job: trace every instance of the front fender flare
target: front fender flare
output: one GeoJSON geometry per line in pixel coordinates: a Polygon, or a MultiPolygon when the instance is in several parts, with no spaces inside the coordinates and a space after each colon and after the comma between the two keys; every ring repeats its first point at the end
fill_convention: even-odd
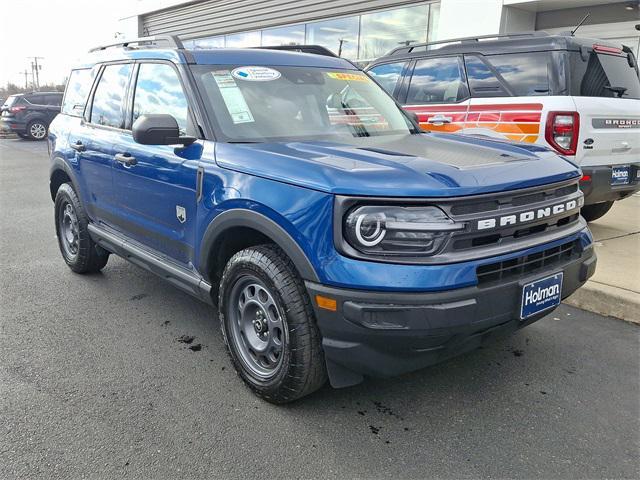
{"type": "Polygon", "coordinates": [[[201,244],[199,256],[199,271],[206,277],[211,270],[209,253],[221,235],[230,228],[237,227],[245,227],[252,228],[264,234],[270,238],[284,250],[293,263],[301,277],[305,280],[320,282],[315,270],[307,256],[299,245],[290,235],[287,231],[271,219],[255,211],[239,208],[235,208],[224,212],[215,217],[206,230],[201,244]]]}
{"type": "Polygon", "coordinates": [[[57,192],[54,192],[51,185],[51,181],[56,171],[61,171],[65,173],[70,179],[76,193],[82,201],[81,194],[79,190],[79,185],[76,174],[73,170],[63,158],[57,156],[52,159],[49,175],[50,189],[52,200],[55,200],[55,196],[57,192]]]}

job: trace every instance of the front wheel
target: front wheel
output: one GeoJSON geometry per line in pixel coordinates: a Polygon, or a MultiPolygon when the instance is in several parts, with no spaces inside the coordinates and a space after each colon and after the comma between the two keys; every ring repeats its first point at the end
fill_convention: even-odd
{"type": "Polygon", "coordinates": [[[589,222],[594,221],[600,218],[606,214],[611,208],[614,202],[612,201],[605,202],[599,203],[583,206],[581,210],[581,215],[589,222]]]}
{"type": "Polygon", "coordinates": [[[55,200],[55,226],[60,250],[65,261],[71,270],[77,273],[87,273],[100,271],[106,264],[110,254],[94,243],[90,236],[88,229],[88,218],[71,184],[65,183],[59,187],[55,200]]]}
{"type": "Polygon", "coordinates": [[[289,402],[311,393],[324,385],[327,377],[319,332],[305,287],[287,256],[276,245],[262,245],[241,250],[231,258],[225,268],[220,285],[218,305],[222,331],[229,354],[236,370],[248,386],[259,396],[270,402],[278,404],[289,402]]]}

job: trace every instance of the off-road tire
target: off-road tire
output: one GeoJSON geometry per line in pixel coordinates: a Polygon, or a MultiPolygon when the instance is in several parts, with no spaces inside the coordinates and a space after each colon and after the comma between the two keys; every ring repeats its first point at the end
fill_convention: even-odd
{"type": "Polygon", "coordinates": [[[611,201],[599,203],[583,206],[581,210],[581,214],[587,222],[591,222],[596,220],[600,218],[606,214],[611,208],[614,202],[612,200],[611,201]]]}
{"type": "Polygon", "coordinates": [[[327,375],[321,343],[321,337],[307,292],[291,261],[280,248],[272,243],[248,248],[237,253],[229,260],[224,270],[220,284],[218,304],[222,333],[229,356],[238,374],[255,394],[271,403],[278,404],[290,402],[313,392],[325,384],[327,375]],[[231,322],[242,316],[239,312],[234,313],[231,308],[237,308],[237,304],[231,305],[231,295],[239,282],[247,282],[247,279],[257,279],[266,289],[284,318],[283,327],[286,331],[286,339],[283,343],[282,352],[282,360],[271,378],[265,379],[258,376],[248,367],[239,350],[243,348],[238,342],[238,336],[231,322]]]}
{"type": "Polygon", "coordinates": [[[107,264],[109,257],[109,252],[98,246],[91,238],[88,229],[89,220],[73,187],[68,183],[64,183],[59,187],[55,199],[55,225],[59,248],[65,261],[71,270],[77,273],[87,273],[98,272],[107,264]],[[68,244],[66,249],[63,236],[64,222],[61,223],[68,205],[72,209],[76,219],[76,232],[75,236],[76,250],[75,256],[69,252],[68,244]]]}

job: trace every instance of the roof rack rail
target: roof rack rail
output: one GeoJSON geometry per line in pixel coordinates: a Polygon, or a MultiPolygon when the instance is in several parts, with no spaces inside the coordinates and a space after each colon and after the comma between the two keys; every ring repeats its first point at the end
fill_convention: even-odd
{"type": "Polygon", "coordinates": [[[112,47],[121,47],[126,48],[133,44],[139,44],[137,45],[148,44],[144,46],[156,48],[155,47],[154,43],[161,42],[166,42],[170,48],[184,49],[184,45],[178,37],[173,35],[158,35],[154,36],[150,36],[124,40],[103,45],[90,49],[89,52],[93,52],[105,50],[112,47]]]}
{"type": "Polygon", "coordinates": [[[273,46],[267,46],[253,47],[256,48],[263,49],[280,50],[291,51],[303,53],[307,53],[320,55],[334,57],[338,58],[338,56],[333,52],[325,47],[318,45],[277,45],[273,46]]]}
{"type": "Polygon", "coordinates": [[[402,53],[411,53],[414,49],[423,47],[428,48],[429,46],[456,43],[469,43],[487,39],[500,38],[515,38],[524,37],[545,36],[549,36],[548,32],[540,31],[536,31],[534,32],[500,34],[496,34],[480,36],[458,38],[428,42],[412,44],[395,48],[385,55],[386,56],[396,55],[402,53]]]}

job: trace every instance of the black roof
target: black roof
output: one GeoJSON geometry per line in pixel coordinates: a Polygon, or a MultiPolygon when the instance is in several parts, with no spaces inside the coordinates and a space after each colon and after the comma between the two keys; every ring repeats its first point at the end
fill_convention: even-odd
{"type": "Polygon", "coordinates": [[[567,34],[549,34],[543,31],[518,34],[493,35],[445,40],[436,42],[413,44],[396,48],[374,62],[377,62],[388,59],[422,57],[432,55],[471,53],[477,53],[486,55],[537,51],[560,50],[567,50],[578,51],[583,47],[591,47],[595,44],[610,46],[620,48],[620,44],[611,43],[610,41],[578,37],[567,34]]]}

